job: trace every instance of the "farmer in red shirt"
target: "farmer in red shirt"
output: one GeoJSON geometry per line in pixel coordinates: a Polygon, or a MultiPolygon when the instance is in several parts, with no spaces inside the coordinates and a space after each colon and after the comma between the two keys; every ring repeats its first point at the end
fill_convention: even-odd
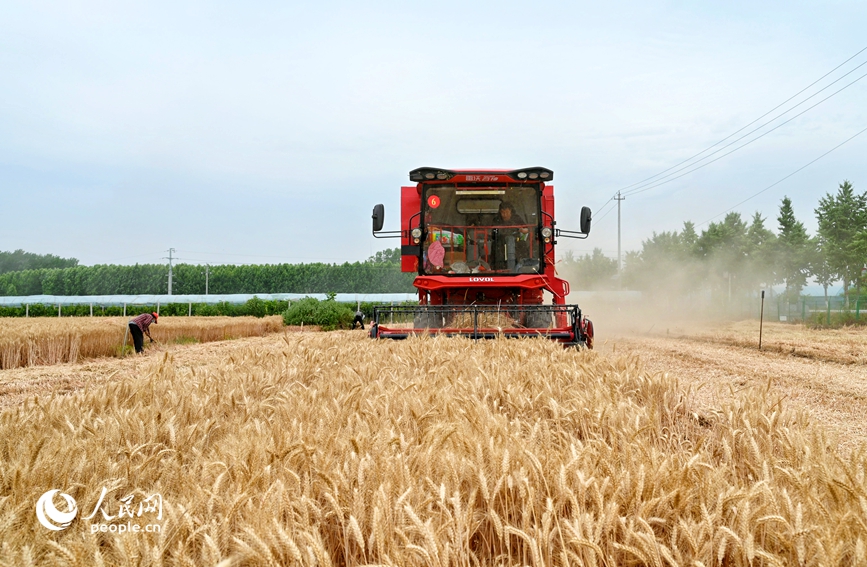
{"type": "Polygon", "coordinates": [[[153,339],[149,331],[149,327],[151,323],[157,324],[158,314],[155,312],[151,313],[144,313],[130,320],[129,325],[130,333],[132,334],[136,353],[143,353],[143,333],[146,334],[152,343],[153,339]]]}

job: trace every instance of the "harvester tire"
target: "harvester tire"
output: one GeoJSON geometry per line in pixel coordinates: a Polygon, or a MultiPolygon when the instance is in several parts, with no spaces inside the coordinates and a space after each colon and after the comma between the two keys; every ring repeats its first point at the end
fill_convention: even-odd
{"type": "Polygon", "coordinates": [[[584,336],[585,344],[588,349],[593,349],[594,337],[594,329],[592,321],[588,319],[584,319],[584,336]]]}

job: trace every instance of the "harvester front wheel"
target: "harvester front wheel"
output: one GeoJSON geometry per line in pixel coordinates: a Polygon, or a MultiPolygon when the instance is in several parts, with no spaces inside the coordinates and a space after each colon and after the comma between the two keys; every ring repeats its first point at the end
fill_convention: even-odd
{"type": "Polygon", "coordinates": [[[582,324],[583,328],[583,333],[586,347],[589,349],[593,349],[594,335],[594,329],[592,321],[588,319],[584,319],[582,324]]]}

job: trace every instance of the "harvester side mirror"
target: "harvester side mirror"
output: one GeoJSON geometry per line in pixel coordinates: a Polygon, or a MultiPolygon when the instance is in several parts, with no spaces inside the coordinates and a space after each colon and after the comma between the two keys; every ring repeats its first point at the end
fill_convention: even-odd
{"type": "Polygon", "coordinates": [[[580,217],[580,232],[584,234],[589,234],[591,227],[592,216],[590,207],[582,207],[580,217]]]}
{"type": "Polygon", "coordinates": [[[383,204],[378,204],[373,208],[372,219],[372,228],[374,233],[381,231],[384,223],[384,217],[385,213],[383,204]]]}

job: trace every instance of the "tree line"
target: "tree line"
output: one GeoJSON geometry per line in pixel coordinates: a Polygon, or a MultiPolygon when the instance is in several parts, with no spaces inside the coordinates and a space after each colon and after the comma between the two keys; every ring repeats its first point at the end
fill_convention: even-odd
{"type": "MultiPolygon", "coordinates": [[[[207,280],[208,294],[296,293],[412,293],[414,274],[400,272],[400,249],[382,251],[362,262],[335,264],[317,263],[301,264],[223,265],[206,266],[189,264],[179,264],[173,267],[172,294],[205,294],[207,280]]],[[[139,264],[131,266],[111,265],[56,267],[21,270],[0,274],[0,296],[48,295],[119,295],[166,294],[168,290],[168,267],[163,264],[139,264]]]]}
{"type": "Polygon", "coordinates": [[[78,265],[79,261],[74,258],[62,258],[58,256],[50,254],[43,255],[26,252],[23,250],[19,249],[12,252],[0,251],[0,274],[4,274],[9,272],[40,269],[61,268],[73,267],[78,265]]]}
{"type": "MultiPolygon", "coordinates": [[[[606,257],[599,248],[579,258],[567,252],[558,269],[576,289],[632,289],[658,294],[688,294],[702,291],[740,297],[777,284],[785,284],[785,294],[795,300],[811,278],[824,287],[826,299],[829,285],[842,280],[845,296],[867,284],[861,272],[867,262],[867,192],[858,194],[849,180],[842,182],[835,193],[826,193],[815,208],[818,230],[812,237],[794,214],[791,200],[784,196],[779,207],[776,233],[766,226],[767,220],[757,212],[745,221],[739,212],[729,212],[721,222],[712,222],[699,234],[693,222],[685,222],[681,231],[655,233],[642,243],[641,250],[626,252],[621,277],[618,282],[616,260],[606,257]]],[[[412,293],[414,274],[400,272],[400,250],[396,248],[378,252],[363,262],[335,264],[214,265],[178,264],[173,271],[173,294],[205,294],[206,278],[210,294],[259,293],[412,293]]],[[[77,260],[48,255],[43,256],[17,251],[0,253],[0,295],[118,295],[163,294],[168,292],[167,266],[152,264],[128,266],[112,265],[80,266],[77,260]]]]}
{"type": "Polygon", "coordinates": [[[757,212],[747,221],[738,212],[729,212],[721,222],[712,222],[699,235],[693,222],[685,222],[681,231],[655,233],[642,243],[642,249],[625,253],[621,282],[617,281],[617,262],[605,256],[599,248],[580,257],[567,254],[563,262],[563,269],[575,289],[634,289],[660,294],[680,294],[707,291],[732,295],[752,294],[771,285],[785,284],[785,294],[794,300],[798,297],[808,281],[813,279],[823,286],[827,298],[829,285],[842,281],[845,296],[859,292],[865,281],[861,271],[867,262],[867,192],[857,193],[850,181],[843,181],[835,193],[826,193],[814,210],[818,223],[817,233],[811,236],[795,215],[790,198],[784,197],[780,203],[775,233],[766,226],[766,219],[757,212]]]}

